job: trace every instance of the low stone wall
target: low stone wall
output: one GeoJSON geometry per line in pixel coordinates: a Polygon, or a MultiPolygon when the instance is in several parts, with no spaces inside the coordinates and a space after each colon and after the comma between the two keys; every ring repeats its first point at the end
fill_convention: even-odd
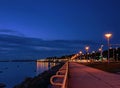
{"type": "Polygon", "coordinates": [[[50,69],[51,70],[45,71],[37,76],[33,78],[30,77],[25,79],[22,83],[15,86],[12,88],[48,88],[48,86],[50,83],[50,77],[53,75],[62,67],[63,63],[60,64],[55,66],[50,69]]]}

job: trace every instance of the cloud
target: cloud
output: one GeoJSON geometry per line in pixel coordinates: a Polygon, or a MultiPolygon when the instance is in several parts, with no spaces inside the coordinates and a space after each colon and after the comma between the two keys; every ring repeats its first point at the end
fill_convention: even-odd
{"type": "Polygon", "coordinates": [[[4,34],[11,35],[23,36],[25,35],[17,31],[10,29],[0,29],[0,34],[4,34]]]}
{"type": "MultiPolygon", "coordinates": [[[[95,48],[101,45],[100,44],[100,43],[95,41],[85,40],[87,41],[79,40],[44,40],[36,38],[31,38],[23,36],[15,35],[10,35],[2,33],[0,35],[0,57],[1,57],[0,59],[32,59],[45,58],[49,56],[58,56],[62,55],[71,54],[78,52],[80,51],[78,50],[84,50],[84,48],[87,44],[88,45],[91,47],[95,48]]],[[[13,31],[7,30],[0,30],[0,32],[8,32],[13,33],[13,31]]],[[[16,31],[15,33],[17,33],[16,31]]]]}

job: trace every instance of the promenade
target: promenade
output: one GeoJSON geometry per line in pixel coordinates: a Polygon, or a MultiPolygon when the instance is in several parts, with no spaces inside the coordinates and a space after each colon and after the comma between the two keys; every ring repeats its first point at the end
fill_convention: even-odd
{"type": "Polygon", "coordinates": [[[106,72],[96,69],[82,65],[77,63],[71,62],[69,64],[69,72],[70,76],[68,82],[68,88],[120,88],[120,75],[110,73],[106,72]]]}

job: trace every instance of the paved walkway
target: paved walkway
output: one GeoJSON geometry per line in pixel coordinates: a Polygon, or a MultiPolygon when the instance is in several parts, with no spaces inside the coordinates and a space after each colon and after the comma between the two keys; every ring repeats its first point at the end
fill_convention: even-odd
{"type": "Polygon", "coordinates": [[[99,70],[92,68],[76,63],[70,62],[69,65],[69,71],[70,75],[69,82],[68,86],[70,86],[67,88],[120,88],[120,75],[116,75],[116,74],[109,73],[99,70]]]}

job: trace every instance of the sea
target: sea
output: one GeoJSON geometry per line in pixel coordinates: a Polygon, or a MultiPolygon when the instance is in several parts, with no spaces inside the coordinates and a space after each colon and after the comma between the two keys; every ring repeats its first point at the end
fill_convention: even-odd
{"type": "Polygon", "coordinates": [[[3,62],[0,62],[0,83],[3,83],[7,86],[4,88],[12,88],[16,85],[22,82],[22,80],[23,82],[25,78],[29,77],[33,77],[38,75],[46,70],[47,70],[56,65],[56,63],[50,62],[33,61],[21,61],[23,62],[19,61],[7,61],[3,62]]]}

